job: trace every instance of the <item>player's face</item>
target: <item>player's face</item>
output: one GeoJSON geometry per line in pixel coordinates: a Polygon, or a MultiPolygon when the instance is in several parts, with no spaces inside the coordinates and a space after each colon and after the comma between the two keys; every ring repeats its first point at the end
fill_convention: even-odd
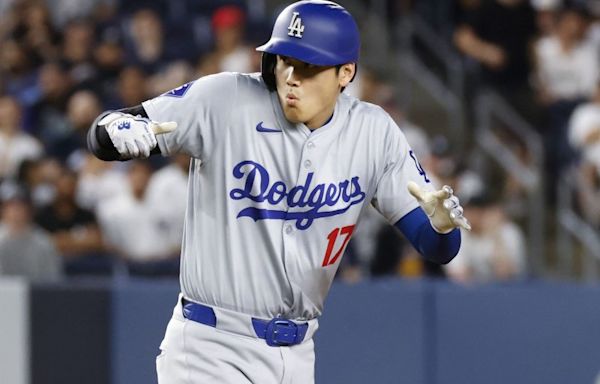
{"type": "Polygon", "coordinates": [[[312,129],[322,126],[331,116],[338,96],[342,87],[347,86],[354,74],[355,64],[344,64],[339,71],[334,67],[328,66],[317,66],[287,57],[278,55],[275,70],[278,96],[286,118],[293,123],[303,123],[312,129]]]}

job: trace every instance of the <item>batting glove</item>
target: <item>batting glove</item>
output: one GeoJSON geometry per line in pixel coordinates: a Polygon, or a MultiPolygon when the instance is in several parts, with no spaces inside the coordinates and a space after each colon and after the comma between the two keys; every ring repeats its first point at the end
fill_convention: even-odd
{"type": "Polygon", "coordinates": [[[116,149],[122,157],[127,159],[136,158],[146,158],[150,156],[150,152],[155,148],[157,144],[156,135],[170,132],[177,128],[177,122],[168,122],[158,123],[142,117],[120,112],[111,112],[99,121],[97,125],[104,126],[110,138],[116,149]]]}
{"type": "Polygon", "coordinates": [[[423,190],[417,183],[410,181],[408,184],[408,190],[411,195],[415,197],[429,218],[433,228],[437,232],[443,234],[449,233],[455,228],[460,227],[470,231],[471,227],[468,221],[463,215],[463,209],[460,204],[458,198],[454,196],[452,188],[446,185],[440,190],[431,192],[423,190]]]}

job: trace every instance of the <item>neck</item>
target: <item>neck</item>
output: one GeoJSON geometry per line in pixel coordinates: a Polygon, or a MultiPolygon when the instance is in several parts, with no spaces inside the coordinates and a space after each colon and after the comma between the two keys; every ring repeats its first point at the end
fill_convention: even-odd
{"type": "Polygon", "coordinates": [[[143,201],[145,193],[145,190],[134,190],[132,194],[135,200],[139,201],[143,201]]]}
{"type": "Polygon", "coordinates": [[[325,125],[330,122],[333,116],[334,112],[332,108],[331,110],[328,114],[324,115],[328,117],[324,118],[322,117],[316,117],[312,120],[314,121],[305,122],[305,124],[310,130],[314,130],[319,128],[325,125]]]}
{"type": "Polygon", "coordinates": [[[563,50],[563,51],[567,52],[572,50],[576,45],[577,41],[568,37],[564,37],[560,38],[560,43],[563,50]]]}

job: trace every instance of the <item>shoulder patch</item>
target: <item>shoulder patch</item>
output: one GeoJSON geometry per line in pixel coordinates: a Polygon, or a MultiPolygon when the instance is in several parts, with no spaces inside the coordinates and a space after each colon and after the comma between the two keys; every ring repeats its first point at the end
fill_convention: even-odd
{"type": "Polygon", "coordinates": [[[176,97],[180,98],[184,96],[192,85],[194,81],[192,81],[187,83],[169,91],[161,95],[163,96],[176,97]]]}

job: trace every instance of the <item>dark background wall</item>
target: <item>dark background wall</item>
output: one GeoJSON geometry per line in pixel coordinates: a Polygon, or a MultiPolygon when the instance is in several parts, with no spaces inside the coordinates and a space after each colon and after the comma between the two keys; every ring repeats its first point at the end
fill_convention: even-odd
{"type": "Polygon", "coordinates": [[[105,384],[110,382],[110,345],[112,340],[109,336],[110,316],[110,288],[105,285],[87,284],[83,285],[41,285],[32,287],[30,299],[30,329],[32,384],[65,384],[72,383],[105,384]]]}
{"type": "MultiPolygon", "coordinates": [[[[389,280],[352,285],[334,284],[315,338],[317,354],[316,383],[375,384],[409,383],[413,384],[496,383],[593,384],[600,373],[600,286],[538,283],[464,287],[438,282],[389,280]]],[[[38,285],[30,288],[30,351],[31,384],[107,383],[118,384],[156,383],[154,363],[160,341],[177,299],[178,285],[176,281],[110,281],[100,284],[38,285]]]]}

